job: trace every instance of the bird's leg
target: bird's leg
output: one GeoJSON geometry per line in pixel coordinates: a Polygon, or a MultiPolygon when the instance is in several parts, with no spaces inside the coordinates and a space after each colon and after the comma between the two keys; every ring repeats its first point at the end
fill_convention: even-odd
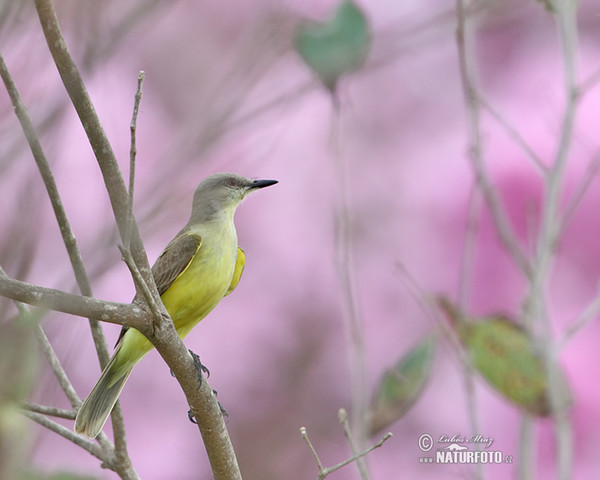
{"type": "MultiPolygon", "coordinates": [[[[227,421],[228,421],[230,417],[227,411],[217,399],[217,402],[222,415],[226,420],[227,421]]],[[[216,399],[217,396],[217,391],[215,390],[213,390],[213,393],[216,399]]]]}
{"type": "MultiPolygon", "coordinates": [[[[222,416],[228,421],[230,417],[227,411],[222,405],[219,401],[217,401],[221,412],[222,416]]],[[[191,409],[189,410],[188,411],[188,418],[192,423],[197,424],[197,421],[194,414],[191,409]]],[[[217,397],[217,391],[213,389],[213,394],[217,397]]]]}
{"type": "Polygon", "coordinates": [[[198,373],[198,379],[200,384],[202,384],[203,378],[203,373],[206,374],[206,378],[210,377],[210,372],[208,368],[204,365],[202,364],[198,355],[194,353],[191,349],[187,349],[193,359],[194,365],[198,373]]]}
{"type": "MultiPolygon", "coordinates": [[[[201,362],[198,355],[194,353],[191,349],[187,349],[193,359],[194,365],[198,373],[198,379],[201,386],[203,379],[203,373],[206,374],[207,379],[210,375],[210,370],[204,365],[201,362]]],[[[172,370],[170,370],[171,376],[175,376],[172,370]]]]}

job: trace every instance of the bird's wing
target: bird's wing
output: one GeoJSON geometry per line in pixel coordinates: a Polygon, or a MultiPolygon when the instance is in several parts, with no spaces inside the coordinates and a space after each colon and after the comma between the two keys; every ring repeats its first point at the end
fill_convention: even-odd
{"type": "Polygon", "coordinates": [[[230,294],[237,286],[239,282],[243,272],[245,265],[245,254],[243,250],[238,247],[238,255],[236,261],[233,278],[229,287],[225,295],[226,296],[230,294]]]}
{"type": "MultiPolygon", "coordinates": [[[[170,242],[158,258],[152,267],[151,271],[157,286],[158,294],[162,295],[171,285],[188,267],[201,246],[202,240],[200,235],[191,233],[187,233],[176,237],[170,242]]],[[[123,327],[117,340],[115,347],[117,346],[127,331],[128,327],[123,327]]],[[[237,263],[236,265],[236,274],[237,272],[237,263]]],[[[239,276],[242,276],[240,271],[239,276]]]]}
{"type": "Polygon", "coordinates": [[[175,238],[169,244],[157,259],[151,270],[159,293],[161,296],[171,285],[187,268],[201,246],[202,240],[198,234],[188,233],[175,238]]]}

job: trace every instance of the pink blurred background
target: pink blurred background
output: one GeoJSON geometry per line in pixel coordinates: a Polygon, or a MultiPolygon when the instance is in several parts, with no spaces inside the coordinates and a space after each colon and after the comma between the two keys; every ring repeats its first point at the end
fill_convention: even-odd
{"type": "MultiPolygon", "coordinates": [[[[128,169],[129,129],[137,71],[146,71],[137,135],[136,213],[151,263],[188,218],[193,188],[208,174],[227,170],[252,177],[278,179],[280,183],[249,198],[235,216],[239,240],[247,255],[246,270],[238,288],[185,341],[211,370],[210,382],[230,415],[228,425],[244,479],[316,479],[316,466],[298,431],[304,425],[327,466],[351,455],[336,415],[340,407],[350,408],[350,345],[341,292],[334,267],[334,206],[338,182],[330,140],[332,101],[289,46],[298,17],[326,18],[336,1],[240,2],[232,5],[184,0],[173,2],[56,2],[68,45],[79,65],[95,105],[125,173],[128,169]],[[124,19],[143,3],[150,6],[127,24],[124,19]]],[[[421,337],[436,326],[413,297],[397,267],[402,263],[424,292],[457,296],[468,203],[474,177],[467,158],[468,138],[454,35],[453,2],[360,2],[371,19],[374,36],[372,61],[341,84],[341,137],[348,168],[355,278],[364,322],[369,386],[421,337]]],[[[108,199],[94,157],[52,64],[32,6],[24,3],[0,17],[0,48],[35,122],[54,172],[97,298],[130,302],[135,289],[120,256],[108,199]]],[[[477,19],[476,54],[483,93],[548,164],[558,145],[564,94],[560,47],[552,18],[538,2],[489,2],[477,19]]],[[[5,93],[0,94],[0,232],[0,263],[8,274],[40,285],[75,291],[75,284],[48,200],[5,93]]],[[[196,428],[188,422],[184,395],[155,351],[136,367],[121,397],[133,465],[143,479],[209,479],[210,472],[196,428]]],[[[412,411],[390,428],[395,436],[367,457],[373,478],[473,478],[472,466],[420,465],[419,435],[471,435],[460,363],[450,347],[442,341],[429,384],[412,411]]],[[[558,339],[595,297],[600,273],[599,208],[600,183],[593,181],[560,242],[548,291],[548,310],[558,339]]],[[[545,187],[538,171],[498,123],[486,114],[482,119],[485,159],[521,243],[529,252],[537,234],[545,187]]],[[[594,321],[568,343],[560,356],[575,398],[571,413],[574,441],[574,479],[599,478],[600,390],[594,376],[600,359],[598,322],[594,321]]],[[[518,313],[526,292],[526,282],[500,244],[490,217],[484,211],[476,244],[469,313],[518,313]]],[[[79,395],[85,397],[100,374],[86,320],[51,313],[43,323],[79,395]]],[[[594,87],[581,100],[564,186],[563,206],[577,188],[599,147],[600,87],[594,87]]],[[[494,448],[519,458],[520,413],[477,377],[477,402],[481,433],[494,439],[494,448]]],[[[107,479],[116,478],[87,453],[54,434],[33,425],[32,464],[46,471],[72,470],[107,479]]],[[[587,79],[600,65],[600,1],[585,0],[579,10],[579,79],[587,79]]],[[[536,478],[555,477],[555,449],[551,421],[536,421],[536,478]]],[[[68,409],[68,404],[50,371],[44,372],[34,399],[68,409]]],[[[517,464],[484,466],[485,479],[515,478],[517,464]]],[[[354,465],[330,475],[332,479],[358,479],[354,465]]],[[[105,324],[108,341],[114,343],[119,327],[105,324]]]]}

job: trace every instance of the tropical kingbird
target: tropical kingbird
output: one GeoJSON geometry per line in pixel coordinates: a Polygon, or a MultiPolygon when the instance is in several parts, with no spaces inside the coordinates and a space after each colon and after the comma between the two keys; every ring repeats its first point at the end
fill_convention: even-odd
{"type": "MultiPolygon", "coordinates": [[[[252,191],[275,184],[277,180],[253,180],[229,173],[219,173],[206,178],[195,190],[191,215],[187,224],[166,247],[152,267],[152,272],[158,291],[179,335],[183,339],[222,299],[236,288],[244,269],[245,255],[242,249],[238,247],[237,236],[233,218],[238,205],[252,191]]],[[[136,329],[123,327],[113,355],[91,392],[80,408],[75,421],[74,430],[91,438],[99,434],[116,402],[125,383],[133,368],[154,346],[136,329]]]]}

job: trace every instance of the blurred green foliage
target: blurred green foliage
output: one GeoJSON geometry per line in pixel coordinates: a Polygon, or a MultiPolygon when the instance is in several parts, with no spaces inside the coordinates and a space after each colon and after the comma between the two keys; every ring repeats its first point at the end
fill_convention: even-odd
{"type": "MultiPolygon", "coordinates": [[[[441,299],[440,304],[451,321],[464,347],[473,366],[497,391],[532,415],[543,416],[551,413],[548,376],[546,368],[528,333],[521,327],[502,315],[497,315],[476,319],[469,319],[446,299],[441,299]]],[[[561,394],[561,409],[569,403],[570,395],[566,380],[561,370],[557,369],[557,386],[561,394]]]]}
{"type": "Polygon", "coordinates": [[[329,90],[334,91],[340,77],[361,67],[367,57],[371,42],[371,32],[366,16],[354,2],[345,0],[340,3],[334,15],[329,21],[324,23],[310,22],[306,21],[300,25],[295,40],[295,48],[308,66],[319,78],[329,90]]]}
{"type": "Polygon", "coordinates": [[[376,389],[369,410],[369,435],[374,435],[403,417],[419,398],[430,376],[434,360],[437,341],[437,335],[429,334],[404,355],[399,360],[394,366],[384,372],[376,389]]]}

